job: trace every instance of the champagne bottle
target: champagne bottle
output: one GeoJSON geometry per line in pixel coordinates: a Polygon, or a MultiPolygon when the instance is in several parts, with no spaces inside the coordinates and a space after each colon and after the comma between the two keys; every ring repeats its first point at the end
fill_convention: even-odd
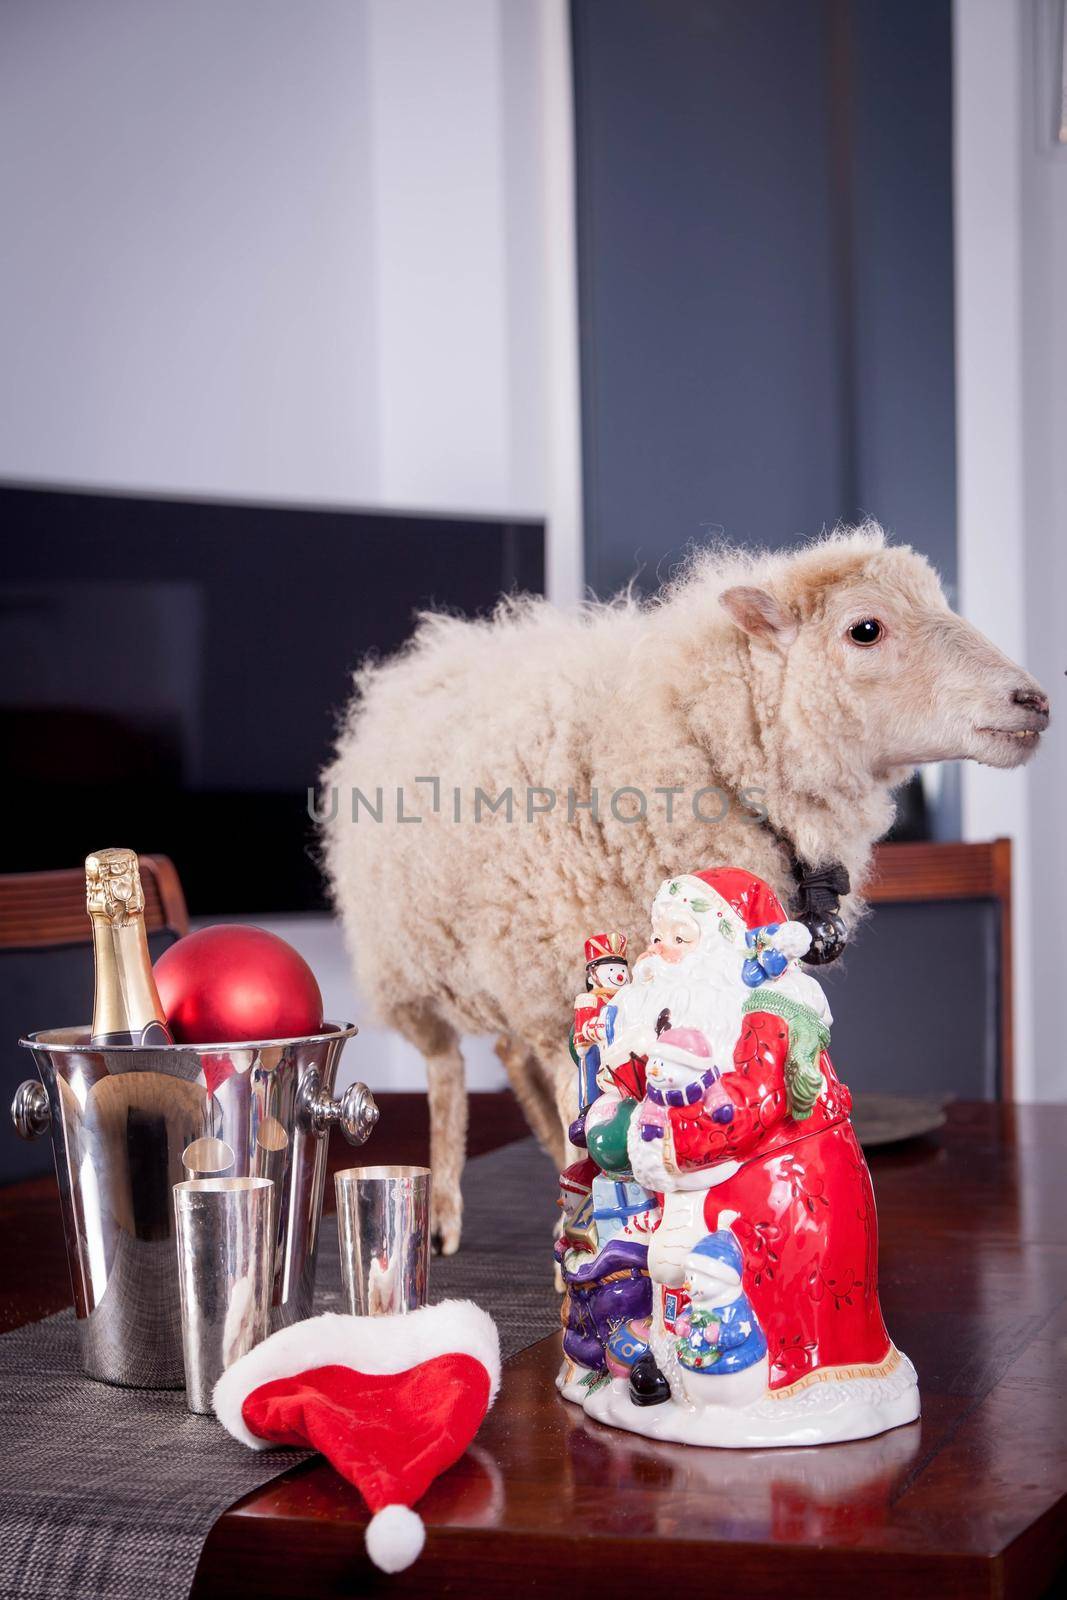
{"type": "Polygon", "coordinates": [[[103,1046],[129,1044],[149,1046],[173,1043],[154,979],[144,923],[144,898],[136,853],[127,849],[105,849],[90,854],[85,861],[87,909],[92,923],[95,966],[95,991],[91,1043],[103,1046]]]}

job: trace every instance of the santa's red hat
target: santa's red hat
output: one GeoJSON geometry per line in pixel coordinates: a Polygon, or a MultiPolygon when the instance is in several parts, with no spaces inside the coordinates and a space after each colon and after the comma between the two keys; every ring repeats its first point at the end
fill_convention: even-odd
{"type": "Polygon", "coordinates": [[[777,948],[788,958],[803,956],[811,946],[811,934],[803,924],[788,919],[779,898],[766,882],[745,869],[722,867],[680,874],[663,882],[655,897],[654,905],[661,908],[672,905],[683,908],[701,922],[710,916],[718,921],[724,935],[734,944],[744,947],[746,930],[768,930],[762,945],[777,948]]]}
{"type": "Polygon", "coordinates": [[[786,920],[786,913],[778,897],[769,884],[751,872],[739,868],[722,867],[697,871],[691,876],[707,886],[733,910],[746,928],[755,928],[786,920]]]}
{"type": "Polygon", "coordinates": [[[234,1437],[255,1450],[282,1443],[320,1450],[339,1473],[359,1489],[373,1515],[364,1537],[371,1560],[385,1572],[401,1571],[417,1558],[425,1539],[424,1525],[412,1508],[434,1479],[466,1452],[498,1390],[500,1375],[499,1338],[492,1318],[470,1301],[448,1301],[404,1315],[365,1318],[328,1313],[278,1331],[230,1367],[217,1382],[213,1397],[216,1416],[234,1437]]]}

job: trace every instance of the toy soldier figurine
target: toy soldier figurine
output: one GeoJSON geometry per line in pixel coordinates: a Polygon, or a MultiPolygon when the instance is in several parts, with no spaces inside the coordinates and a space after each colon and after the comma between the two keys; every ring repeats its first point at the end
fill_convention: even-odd
{"type": "Polygon", "coordinates": [[[629,981],[625,935],[609,931],[585,941],[587,988],[575,1001],[570,1046],[579,1071],[579,1117],[569,1130],[572,1143],[586,1145],[586,1117],[590,1117],[588,1156],[569,1165],[559,1177],[563,1223],[555,1254],[565,1292],[562,1308],[564,1362],[557,1384],[568,1397],[576,1400],[613,1373],[628,1372],[633,1361],[646,1354],[652,1294],[647,1265],[648,1240],[660,1213],[654,1198],[632,1180],[625,1143],[630,1117],[640,1104],[639,1092],[626,1088],[624,1073],[616,1072],[598,1081],[601,1051],[610,1036],[613,1001],[629,981]]]}
{"type": "Polygon", "coordinates": [[[575,998],[571,1048],[579,1069],[579,1130],[586,1111],[598,1093],[596,1078],[600,1065],[601,1048],[606,1038],[604,1012],[618,990],[629,981],[630,973],[626,957],[627,939],[623,933],[611,931],[594,935],[585,942],[586,990],[575,998]]]}

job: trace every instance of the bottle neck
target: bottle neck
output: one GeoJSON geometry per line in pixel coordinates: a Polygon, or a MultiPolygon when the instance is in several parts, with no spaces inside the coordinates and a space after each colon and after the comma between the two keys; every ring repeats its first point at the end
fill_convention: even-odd
{"type": "Polygon", "coordinates": [[[170,1036],[154,979],[143,919],[136,915],[120,925],[103,916],[92,916],[96,980],[92,1032],[94,1042],[106,1039],[110,1042],[143,1042],[145,1031],[154,1024],[163,1032],[162,1043],[170,1036]]]}

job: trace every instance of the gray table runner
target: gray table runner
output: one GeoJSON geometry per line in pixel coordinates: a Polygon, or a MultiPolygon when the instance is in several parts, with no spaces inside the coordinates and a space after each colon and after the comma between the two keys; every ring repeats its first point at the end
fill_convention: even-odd
{"type": "MultiPolygon", "coordinates": [[[[65,1600],[92,1596],[104,1600],[184,1600],[190,1588],[204,1540],[220,1512],[300,1459],[292,1450],[251,1453],[229,1437],[212,1419],[189,1415],[181,1392],[122,1390],[80,1376],[74,1315],[69,1310],[0,1337],[0,1375],[5,1401],[0,1441],[0,1600],[65,1600]]],[[[552,1286],[551,1237],[556,1195],[550,1167],[531,1139],[471,1161],[464,1182],[464,1243],[457,1256],[432,1261],[430,1279],[431,1299],[471,1298],[494,1315],[506,1357],[558,1328],[559,1302],[552,1286]]],[[[336,1226],[331,1216],[323,1220],[315,1306],[319,1310],[341,1309],[336,1226]]]]}

